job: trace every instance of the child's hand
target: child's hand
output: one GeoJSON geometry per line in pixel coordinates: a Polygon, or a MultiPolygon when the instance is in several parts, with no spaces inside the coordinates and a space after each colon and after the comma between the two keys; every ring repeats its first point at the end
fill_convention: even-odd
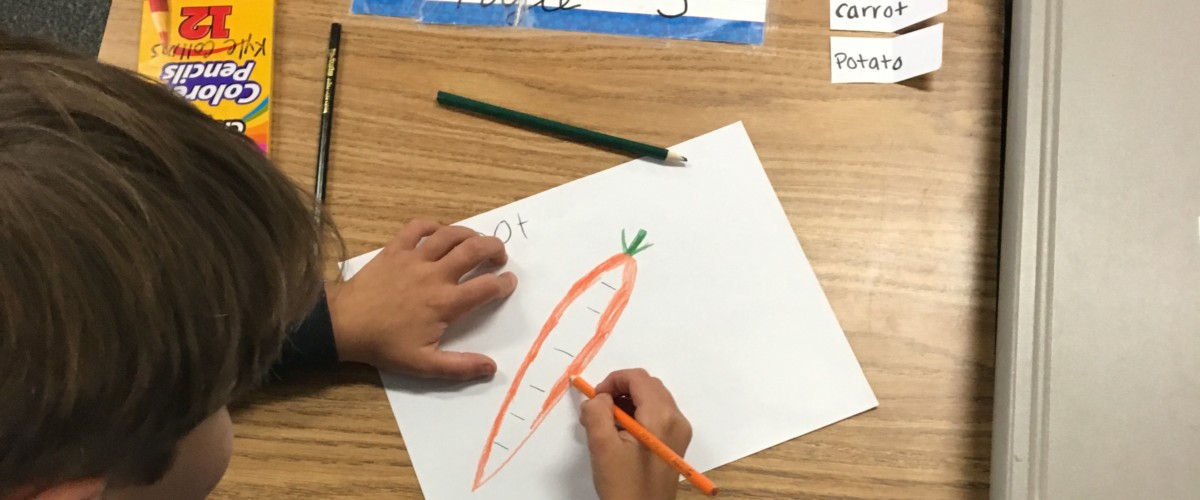
{"type": "Polygon", "coordinates": [[[327,284],[326,291],[340,360],[366,363],[383,370],[423,377],[462,379],[490,376],[496,371],[495,362],[482,354],[442,351],[439,344],[447,325],[469,311],[489,302],[506,297],[514,291],[517,281],[512,273],[484,273],[460,284],[460,278],[486,261],[497,266],[506,264],[507,256],[502,242],[498,238],[481,236],[471,229],[415,219],[405,226],[383,250],[351,279],[344,282],[327,284]]]}
{"type": "Polygon", "coordinates": [[[676,497],[679,473],[625,431],[617,429],[613,411],[613,394],[628,394],[636,407],[635,419],[682,457],[691,439],[692,432],[690,424],[680,411],[670,393],[659,379],[651,377],[644,369],[615,371],[596,387],[598,394],[596,398],[583,402],[580,421],[586,429],[596,490],[601,500],[670,500],[676,497]]]}

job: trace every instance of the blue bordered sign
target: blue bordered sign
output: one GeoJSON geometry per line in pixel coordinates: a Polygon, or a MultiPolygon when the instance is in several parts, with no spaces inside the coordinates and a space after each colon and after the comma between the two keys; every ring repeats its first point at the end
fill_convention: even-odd
{"type": "Polygon", "coordinates": [[[665,38],[712,41],[747,44],[763,44],[767,0],[353,0],[352,13],[416,18],[422,23],[491,26],[506,26],[665,38]]]}

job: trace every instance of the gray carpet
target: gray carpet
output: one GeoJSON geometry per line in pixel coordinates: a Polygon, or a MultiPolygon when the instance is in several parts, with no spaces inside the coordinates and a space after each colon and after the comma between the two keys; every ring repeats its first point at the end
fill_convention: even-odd
{"type": "Polygon", "coordinates": [[[52,41],[61,46],[78,53],[93,56],[97,55],[112,0],[0,0],[0,29],[11,34],[37,37],[52,41]]]}

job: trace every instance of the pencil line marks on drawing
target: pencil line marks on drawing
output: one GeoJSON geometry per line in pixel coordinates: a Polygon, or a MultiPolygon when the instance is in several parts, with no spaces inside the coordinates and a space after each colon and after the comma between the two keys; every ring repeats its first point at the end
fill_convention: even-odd
{"type": "MultiPolygon", "coordinates": [[[[598,265],[573,284],[548,317],[521,364],[503,400],[487,436],[487,442],[479,458],[472,490],[477,490],[503,469],[516,455],[567,391],[569,384],[569,377],[581,373],[595,356],[611,334],[628,303],[637,278],[637,263],[634,256],[652,245],[643,245],[646,234],[646,230],[639,230],[632,242],[627,244],[625,232],[622,230],[622,252],[615,254],[598,265]],[[547,337],[554,331],[565,312],[588,290],[600,282],[600,277],[605,273],[621,269],[621,282],[603,312],[584,306],[599,315],[595,331],[583,348],[575,356],[557,347],[551,347],[573,358],[548,392],[532,384],[527,386],[546,394],[539,412],[533,420],[524,438],[511,449],[501,446],[508,454],[488,473],[489,461],[496,438],[506,415],[511,414],[509,408],[522,385],[523,379],[530,366],[538,356],[547,337]]],[[[603,285],[612,288],[607,282],[603,285]]]]}

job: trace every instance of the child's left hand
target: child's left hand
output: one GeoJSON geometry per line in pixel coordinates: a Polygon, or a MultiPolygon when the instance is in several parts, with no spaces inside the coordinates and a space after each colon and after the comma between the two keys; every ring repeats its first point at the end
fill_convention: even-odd
{"type": "Polygon", "coordinates": [[[500,266],[507,262],[507,255],[502,242],[498,238],[481,236],[471,229],[415,219],[406,225],[383,250],[350,280],[326,284],[326,293],[340,360],[367,363],[382,370],[424,377],[467,379],[490,376],[497,370],[495,362],[483,354],[443,351],[439,345],[447,325],[466,313],[489,302],[509,296],[516,287],[516,278],[510,271],[500,274],[484,273],[460,284],[463,276],[485,262],[500,266]]]}

